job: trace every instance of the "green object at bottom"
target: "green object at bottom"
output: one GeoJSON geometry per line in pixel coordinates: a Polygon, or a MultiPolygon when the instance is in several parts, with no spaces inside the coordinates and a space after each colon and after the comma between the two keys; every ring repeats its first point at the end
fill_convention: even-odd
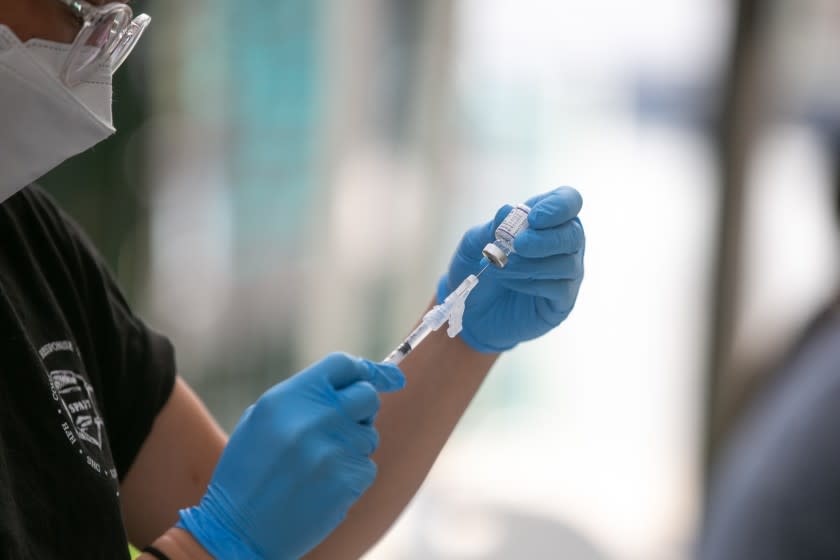
{"type": "Polygon", "coordinates": [[[129,549],[130,555],[132,559],[133,560],[140,556],[141,552],[131,545],[129,545],[129,549]]]}

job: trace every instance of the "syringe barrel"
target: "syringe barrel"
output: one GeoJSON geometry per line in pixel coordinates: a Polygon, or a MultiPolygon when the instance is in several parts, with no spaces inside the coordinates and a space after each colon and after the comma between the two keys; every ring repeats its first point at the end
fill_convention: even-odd
{"type": "Polygon", "coordinates": [[[458,326],[456,331],[461,331],[460,324],[464,303],[469,294],[479,281],[475,275],[471,275],[465,278],[462,282],[442,303],[435,306],[426,313],[420,323],[397,348],[384,360],[386,363],[399,364],[405,356],[418,346],[431,332],[439,329],[444,323],[455,320],[458,326]],[[452,316],[455,307],[460,305],[460,312],[456,318],[452,316]]]}
{"type": "Polygon", "coordinates": [[[408,336],[384,361],[386,363],[399,364],[405,356],[415,348],[434,330],[430,324],[424,319],[408,336]]]}

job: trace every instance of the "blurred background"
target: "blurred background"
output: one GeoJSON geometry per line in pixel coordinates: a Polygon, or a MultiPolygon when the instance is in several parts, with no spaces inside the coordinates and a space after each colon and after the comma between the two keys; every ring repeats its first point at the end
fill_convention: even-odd
{"type": "Polygon", "coordinates": [[[834,190],[840,152],[840,0],[589,0],[179,0],[136,1],[155,21],[117,79],[115,117],[120,134],[53,172],[43,183],[88,230],[141,315],[175,341],[180,369],[227,429],[264,389],[331,351],[342,350],[373,358],[383,357],[420,317],[463,230],[492,216],[499,206],[567,183],[583,192],[588,272],[575,312],[563,326],[541,340],[523,345],[501,359],[409,509],[368,559],[678,559],[691,557],[710,466],[734,419],[808,319],[834,297],[837,267],[834,190]]]}

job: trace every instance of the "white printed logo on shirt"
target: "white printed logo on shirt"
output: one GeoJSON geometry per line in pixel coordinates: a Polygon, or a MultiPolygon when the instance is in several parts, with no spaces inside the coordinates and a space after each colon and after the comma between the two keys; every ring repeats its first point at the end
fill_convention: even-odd
{"type": "Polygon", "coordinates": [[[109,465],[110,451],[102,448],[106,444],[104,424],[95,402],[93,387],[85,377],[75,370],[82,365],[73,342],[64,340],[47,343],[39,349],[39,353],[45,364],[53,397],[65,436],[84,458],[87,465],[95,472],[107,478],[117,479],[116,469],[109,465]]]}

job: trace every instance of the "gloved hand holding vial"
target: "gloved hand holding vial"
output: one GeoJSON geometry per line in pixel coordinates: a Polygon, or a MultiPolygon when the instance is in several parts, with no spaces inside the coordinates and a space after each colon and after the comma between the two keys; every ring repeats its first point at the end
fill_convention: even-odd
{"type": "Polygon", "coordinates": [[[468,313],[469,332],[464,333],[463,339],[474,349],[484,352],[495,352],[511,348],[519,342],[536,337],[563,321],[573,307],[582,277],[584,241],[583,229],[577,216],[582,204],[581,196],[572,189],[560,188],[513,207],[507,206],[500,209],[492,222],[471,230],[465,235],[452,262],[449,273],[442,278],[438,290],[438,304],[427,313],[412,333],[384,361],[396,365],[432,332],[448,321],[450,338],[459,335],[464,327],[464,314],[468,313]],[[467,299],[479,285],[479,277],[489,268],[495,268],[486,281],[490,284],[477,298],[467,299]],[[465,272],[471,272],[452,290],[452,276],[460,279],[465,272]],[[482,239],[488,240],[480,252],[476,250],[482,239]],[[503,308],[493,312],[494,300],[503,308]],[[513,255],[513,268],[505,270],[513,255]],[[532,216],[531,204],[535,205],[537,212],[532,216]],[[517,256],[517,245],[525,253],[517,256]],[[480,323],[489,320],[489,325],[480,323]]]}
{"type": "Polygon", "coordinates": [[[465,307],[461,337],[470,347],[481,352],[499,352],[508,350],[520,343],[543,335],[564,321],[574,306],[583,277],[585,244],[584,230],[577,216],[582,206],[582,196],[570,187],[562,187],[528,199],[524,204],[514,208],[507,204],[499,209],[494,219],[467,231],[456,250],[448,270],[441,278],[436,295],[439,303],[471,274],[476,274],[490,264],[480,278],[480,282],[470,294],[465,307]],[[512,220],[507,227],[500,227],[510,215],[512,220]],[[528,227],[516,224],[524,218],[528,227]]]}

